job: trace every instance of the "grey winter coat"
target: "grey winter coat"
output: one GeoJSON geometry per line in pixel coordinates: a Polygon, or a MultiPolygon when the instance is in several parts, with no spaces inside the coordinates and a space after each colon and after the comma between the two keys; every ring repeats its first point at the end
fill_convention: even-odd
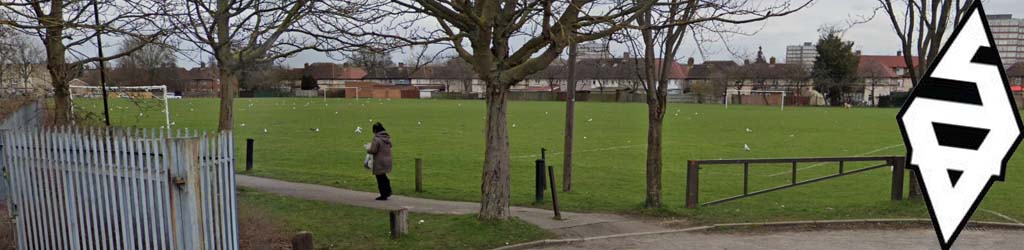
{"type": "Polygon", "coordinates": [[[390,173],[392,169],[392,146],[389,135],[385,130],[375,134],[373,141],[366,153],[373,155],[372,171],[374,175],[380,175],[390,173]]]}

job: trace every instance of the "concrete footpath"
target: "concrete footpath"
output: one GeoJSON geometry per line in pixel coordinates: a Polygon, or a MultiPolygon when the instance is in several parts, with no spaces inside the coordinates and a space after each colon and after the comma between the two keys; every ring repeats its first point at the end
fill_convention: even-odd
{"type": "MultiPolygon", "coordinates": [[[[533,249],[577,249],[581,250],[600,249],[739,249],[751,250],[772,249],[809,250],[832,249],[884,250],[901,249],[940,249],[935,232],[930,229],[905,229],[901,230],[838,230],[762,233],[738,233],[734,234],[716,233],[686,232],[600,239],[543,247],[533,249]]],[[[954,245],[953,249],[1024,249],[1024,231],[1006,230],[982,230],[964,230],[954,245]]]]}
{"type": "MultiPolygon", "coordinates": [[[[380,201],[374,200],[379,194],[318,185],[289,182],[265,178],[241,175],[237,175],[237,186],[252,188],[259,191],[306,199],[386,210],[408,207],[411,212],[435,214],[448,214],[455,215],[474,214],[479,211],[479,203],[435,200],[394,195],[386,201],[380,201]]],[[[511,207],[512,215],[524,221],[555,233],[561,238],[577,238],[630,233],[662,231],[667,229],[659,225],[643,222],[618,215],[562,212],[563,220],[554,220],[552,211],[543,209],[522,207],[511,207]]]]}

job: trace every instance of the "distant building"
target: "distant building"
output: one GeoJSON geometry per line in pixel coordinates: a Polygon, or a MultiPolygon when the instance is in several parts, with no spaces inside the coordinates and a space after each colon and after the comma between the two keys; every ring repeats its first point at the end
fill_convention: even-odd
{"type": "Polygon", "coordinates": [[[366,70],[356,67],[342,64],[328,63],[315,63],[311,64],[305,64],[303,74],[313,78],[321,88],[335,88],[346,87],[346,83],[351,82],[361,82],[364,77],[368,74],[366,70]]]}
{"type": "Polygon", "coordinates": [[[1005,67],[1010,67],[1019,62],[1024,62],[1024,19],[1016,18],[1008,14],[1006,15],[989,15],[987,16],[997,47],[1005,67]]]}
{"type": "Polygon", "coordinates": [[[1024,91],[1024,62],[1019,62],[1010,67],[1007,71],[1007,76],[1009,79],[1012,92],[1020,92],[1024,91]]]}
{"type": "Polygon", "coordinates": [[[608,42],[593,41],[591,42],[583,43],[577,45],[577,57],[580,59],[605,59],[613,57],[610,52],[608,42]]]}
{"type": "Polygon", "coordinates": [[[815,61],[818,54],[816,50],[816,46],[810,42],[806,42],[801,45],[795,45],[787,46],[786,51],[787,49],[785,63],[788,64],[793,64],[802,65],[808,72],[812,69],[815,61]]]}
{"type": "MultiPolygon", "coordinates": [[[[899,53],[895,56],[887,55],[861,55],[859,60],[858,71],[858,77],[863,80],[854,93],[850,93],[849,100],[855,104],[864,105],[878,105],[880,97],[891,95],[892,92],[909,92],[912,88],[912,80],[909,75],[909,68],[903,55],[899,53]]],[[[912,63],[916,66],[919,62],[918,57],[912,57],[912,63]]]]}

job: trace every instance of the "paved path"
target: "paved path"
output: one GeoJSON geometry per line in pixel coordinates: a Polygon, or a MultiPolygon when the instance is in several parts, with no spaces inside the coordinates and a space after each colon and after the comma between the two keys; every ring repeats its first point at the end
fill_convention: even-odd
{"type": "MultiPolygon", "coordinates": [[[[357,191],[319,185],[289,182],[265,178],[241,175],[237,175],[237,185],[265,192],[307,199],[379,209],[394,209],[408,206],[411,212],[438,214],[450,214],[454,215],[473,214],[479,212],[479,203],[435,200],[394,195],[387,201],[376,201],[377,193],[357,191]]],[[[553,220],[553,211],[535,208],[511,207],[512,215],[536,226],[554,232],[563,238],[572,238],[643,232],[661,231],[667,229],[658,225],[647,223],[617,215],[607,214],[587,214],[562,212],[563,220],[553,220]]]]}
{"type": "MultiPolygon", "coordinates": [[[[903,230],[847,230],[786,232],[766,234],[735,234],[687,233],[677,233],[598,239],[564,245],[556,245],[538,249],[578,249],[582,250],[595,249],[728,249],[732,250],[789,249],[793,250],[848,249],[868,250],[915,249],[940,249],[934,230],[926,229],[905,229],[903,230]]],[[[1021,249],[1024,244],[1024,231],[1002,230],[964,230],[952,249],[1021,249]]]]}

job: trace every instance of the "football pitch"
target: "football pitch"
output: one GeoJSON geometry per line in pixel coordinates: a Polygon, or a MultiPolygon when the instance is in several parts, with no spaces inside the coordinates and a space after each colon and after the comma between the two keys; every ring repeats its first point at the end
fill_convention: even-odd
{"type": "MultiPolygon", "coordinates": [[[[709,159],[776,158],[844,156],[892,156],[905,154],[895,117],[898,109],[797,107],[758,106],[671,104],[665,117],[663,191],[664,210],[641,212],[683,217],[702,222],[750,222],[796,220],[929,217],[922,201],[889,201],[890,169],[884,168],[693,210],[684,208],[686,160],[709,159]]],[[[369,191],[376,190],[374,177],[360,165],[365,154],[362,146],[372,138],[370,126],[381,121],[393,138],[395,167],[391,178],[396,194],[448,200],[479,201],[483,159],[485,103],[479,100],[405,100],[294,98],[236,98],[235,113],[237,171],[244,172],[245,138],[255,139],[255,165],[250,175],[369,191]],[[423,158],[424,193],[414,192],[414,158],[423,158]]],[[[641,103],[613,103],[579,102],[576,107],[576,134],[572,193],[558,193],[561,208],[572,211],[632,213],[641,209],[645,191],[646,105],[641,103]]],[[[547,148],[547,164],[555,167],[560,186],[561,176],[565,103],[561,102],[510,102],[509,117],[513,205],[533,206],[534,160],[540,158],[541,148],[547,148]]],[[[1024,219],[1024,203],[1012,197],[1024,189],[1024,161],[1018,153],[1009,163],[1006,182],[996,182],[973,219],[1002,222],[1024,219]]],[[[218,99],[170,99],[172,127],[212,131],[217,128],[218,99]]],[[[742,193],[742,165],[704,166],[701,171],[701,203],[742,193]]],[[[165,122],[161,107],[140,110],[129,101],[114,99],[111,105],[112,125],[158,128],[165,122]]],[[[789,184],[789,164],[751,165],[750,191],[789,184]]],[[[837,173],[837,164],[800,164],[799,181],[837,173]]],[[[98,112],[99,100],[76,99],[76,107],[98,112]]],[[[846,164],[847,172],[870,164],[846,164]]]]}

